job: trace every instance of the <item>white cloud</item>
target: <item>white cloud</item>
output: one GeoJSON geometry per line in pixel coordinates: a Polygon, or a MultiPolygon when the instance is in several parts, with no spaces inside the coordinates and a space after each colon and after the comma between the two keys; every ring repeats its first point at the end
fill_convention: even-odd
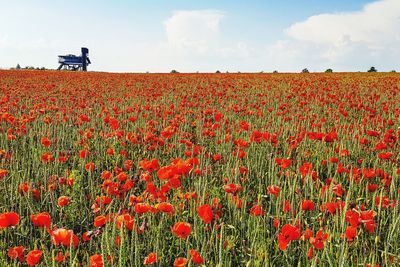
{"type": "Polygon", "coordinates": [[[287,29],[288,35],[296,39],[304,41],[308,41],[316,43],[326,43],[330,44],[339,42],[343,39],[347,39],[350,41],[361,41],[370,44],[392,42],[395,36],[399,39],[400,17],[400,0],[384,0],[367,4],[361,11],[332,14],[323,14],[309,17],[306,21],[295,23],[287,29]]]}
{"type": "MultiPolygon", "coordinates": [[[[330,13],[316,15],[295,23],[283,30],[284,38],[269,44],[253,43],[240,39],[232,43],[225,42],[226,38],[221,22],[227,15],[223,12],[216,10],[203,10],[177,11],[164,23],[167,41],[157,49],[166,62],[173,62],[177,67],[191,71],[198,69],[211,71],[216,68],[227,70],[257,71],[261,70],[298,71],[306,67],[313,71],[322,71],[329,67],[339,71],[363,71],[374,65],[380,70],[389,70],[399,68],[400,54],[400,0],[379,0],[366,5],[361,10],[352,12],[330,13]]],[[[230,27],[227,23],[223,27],[230,27]]]]}
{"type": "Polygon", "coordinates": [[[218,43],[219,36],[220,22],[224,16],[223,12],[216,10],[190,10],[186,11],[175,11],[173,15],[164,22],[168,43],[170,45],[180,48],[193,48],[199,51],[205,51],[218,43]]]}
{"type": "Polygon", "coordinates": [[[251,48],[244,41],[230,42],[226,42],[226,37],[221,26],[221,22],[227,17],[224,12],[217,10],[183,10],[181,11],[175,11],[168,19],[164,21],[166,40],[160,43],[153,53],[153,55],[156,59],[158,68],[162,65],[163,69],[176,69],[182,71],[199,71],[212,72],[218,69],[223,70],[238,71],[242,67],[237,63],[247,59],[250,55],[251,48]]]}
{"type": "Polygon", "coordinates": [[[289,46],[293,49],[297,50],[298,54],[306,54],[310,55],[310,63],[315,63],[315,68],[321,68],[324,66],[330,66],[338,68],[342,70],[363,70],[371,65],[375,65],[381,68],[388,70],[396,67],[400,58],[400,53],[398,48],[400,47],[400,0],[381,0],[365,5],[362,10],[354,12],[323,14],[312,16],[304,21],[293,24],[285,31],[288,37],[289,46]],[[312,62],[313,58],[317,62],[312,62]]]}

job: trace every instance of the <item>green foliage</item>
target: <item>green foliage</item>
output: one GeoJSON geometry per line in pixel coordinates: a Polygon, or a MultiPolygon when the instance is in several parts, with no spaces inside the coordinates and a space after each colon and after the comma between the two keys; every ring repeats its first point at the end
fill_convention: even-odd
{"type": "Polygon", "coordinates": [[[309,70],[306,68],[305,68],[300,72],[303,73],[309,73],[309,70]]]}

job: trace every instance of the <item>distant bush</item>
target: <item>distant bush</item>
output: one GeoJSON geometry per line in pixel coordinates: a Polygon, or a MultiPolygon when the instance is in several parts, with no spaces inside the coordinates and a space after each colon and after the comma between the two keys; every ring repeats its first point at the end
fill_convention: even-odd
{"type": "Polygon", "coordinates": [[[333,73],[333,70],[330,68],[326,70],[325,73],[333,73]]]}
{"type": "Polygon", "coordinates": [[[377,69],[376,68],[372,66],[368,71],[369,72],[377,72],[377,69]]]}
{"type": "Polygon", "coordinates": [[[170,74],[171,73],[180,73],[176,70],[175,69],[171,70],[170,74]]]}
{"type": "Polygon", "coordinates": [[[300,72],[303,73],[309,73],[309,70],[306,68],[305,68],[300,72]]]}

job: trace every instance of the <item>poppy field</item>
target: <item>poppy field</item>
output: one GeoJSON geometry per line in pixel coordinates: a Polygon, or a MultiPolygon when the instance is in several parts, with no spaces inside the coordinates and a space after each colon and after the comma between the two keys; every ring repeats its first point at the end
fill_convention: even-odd
{"type": "Polygon", "coordinates": [[[330,266],[400,266],[400,211],[398,201],[400,192],[400,76],[395,73],[215,74],[126,74],[41,71],[0,71],[0,266],[330,266]]]}

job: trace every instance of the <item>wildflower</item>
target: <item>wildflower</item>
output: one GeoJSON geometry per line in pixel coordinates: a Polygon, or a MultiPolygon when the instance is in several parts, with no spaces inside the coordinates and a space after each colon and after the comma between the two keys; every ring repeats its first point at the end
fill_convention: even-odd
{"type": "Polygon", "coordinates": [[[149,253],[147,257],[145,259],[143,264],[145,265],[149,265],[154,264],[157,260],[157,254],[154,252],[150,252],[152,253],[149,253]]]}
{"type": "Polygon", "coordinates": [[[41,250],[38,250],[36,249],[29,252],[26,257],[26,261],[29,266],[34,266],[40,262],[42,255],[43,254],[41,250]]]}
{"type": "Polygon", "coordinates": [[[190,224],[185,222],[178,222],[176,223],[175,223],[172,229],[172,232],[177,236],[182,239],[186,239],[190,234],[192,230],[190,224]]]}
{"type": "Polygon", "coordinates": [[[278,240],[279,248],[282,250],[286,250],[287,247],[291,241],[298,240],[300,237],[301,236],[298,228],[290,224],[287,224],[282,227],[281,231],[278,236],[278,240]]]}
{"type": "Polygon", "coordinates": [[[197,209],[199,217],[203,220],[205,224],[207,224],[211,222],[213,218],[213,212],[211,207],[209,204],[205,204],[201,206],[197,209]]]}
{"type": "Polygon", "coordinates": [[[3,228],[12,227],[16,226],[19,222],[20,218],[18,214],[14,212],[6,212],[0,214],[0,229],[3,228]]]}

